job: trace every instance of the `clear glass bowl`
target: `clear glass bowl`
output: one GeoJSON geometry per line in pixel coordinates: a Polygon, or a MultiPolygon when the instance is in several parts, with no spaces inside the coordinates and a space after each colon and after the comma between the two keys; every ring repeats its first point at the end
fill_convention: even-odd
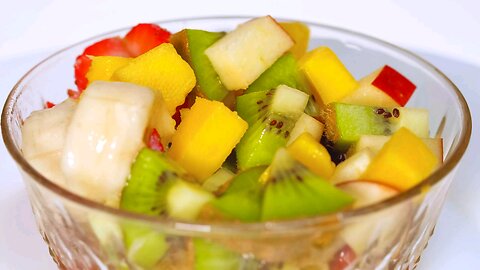
{"type": "MultiPolygon", "coordinates": [[[[366,207],[325,216],[320,216],[289,221],[243,224],[235,222],[189,223],[176,220],[150,217],[107,207],[80,197],[56,185],[34,170],[22,156],[21,145],[21,126],[23,121],[32,111],[42,109],[45,101],[58,102],[66,98],[66,88],[73,88],[73,64],[76,56],[80,54],[87,45],[106,37],[125,34],[126,29],[109,33],[81,42],[56,53],[32,68],[15,86],[8,97],[2,115],[2,134],[8,150],[17,163],[25,182],[39,229],[60,269],[140,269],[123,245],[122,224],[134,224],[166,236],[169,248],[167,252],[153,269],[194,269],[195,253],[191,239],[203,239],[219,245],[238,254],[238,262],[229,269],[344,269],[342,262],[352,260],[348,251],[344,249],[346,243],[356,247],[356,256],[347,269],[413,269],[419,261],[421,254],[434,230],[435,224],[457,166],[469,142],[471,130],[471,120],[468,107],[463,97],[454,84],[432,65],[411,53],[388,43],[360,34],[333,27],[309,23],[312,38],[310,48],[325,44],[333,49],[357,79],[386,64],[391,65],[412,80],[418,87],[408,106],[428,108],[431,116],[431,133],[444,139],[444,163],[438,170],[419,185],[397,196],[366,207]]],[[[201,18],[159,22],[159,24],[173,32],[186,28],[194,28],[212,31],[223,31],[232,29],[249,18],[236,17],[232,18],[201,18]]]]}

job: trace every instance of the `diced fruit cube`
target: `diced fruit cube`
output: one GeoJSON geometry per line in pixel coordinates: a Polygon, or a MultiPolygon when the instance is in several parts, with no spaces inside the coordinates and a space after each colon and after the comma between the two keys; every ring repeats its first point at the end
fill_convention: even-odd
{"type": "Polygon", "coordinates": [[[218,170],[227,157],[246,131],[248,124],[238,116],[236,112],[230,111],[223,103],[216,101],[211,101],[198,97],[190,110],[182,119],[182,121],[172,139],[172,146],[168,154],[201,182],[218,170]]]}
{"type": "Polygon", "coordinates": [[[295,44],[289,51],[294,55],[296,59],[300,59],[306,52],[308,47],[310,35],[310,31],[307,25],[303,23],[299,22],[281,22],[280,24],[289,35],[294,40],[295,44]]]}
{"type": "Polygon", "coordinates": [[[380,89],[386,93],[402,106],[406,104],[414,92],[416,86],[396,70],[387,65],[382,69],[377,77],[372,81],[372,85],[380,89]]]}
{"type": "Polygon", "coordinates": [[[307,104],[309,96],[305,93],[296,89],[283,85],[281,85],[276,88],[276,90],[271,102],[271,111],[272,111],[281,115],[288,116],[297,119],[299,118],[307,104]]]}
{"type": "MultiPolygon", "coordinates": [[[[172,136],[175,132],[175,127],[176,123],[168,110],[166,103],[163,98],[161,93],[157,92],[155,98],[149,122],[147,129],[146,136],[152,133],[153,129],[157,131],[160,137],[160,142],[166,147],[171,141],[172,136]]],[[[145,139],[148,141],[148,138],[145,139]]]]}
{"type": "Polygon", "coordinates": [[[292,156],[301,163],[316,174],[325,178],[329,178],[333,173],[335,169],[335,164],[331,160],[330,156],[328,152],[323,145],[320,144],[313,136],[308,133],[304,133],[298,137],[287,149],[292,156]]]}
{"type": "Polygon", "coordinates": [[[125,82],[129,82],[148,87],[156,91],[160,92],[171,115],[175,113],[175,108],[183,103],[188,93],[192,90],[196,83],[195,75],[189,64],[182,59],[177,53],[172,45],[168,43],[164,43],[151,50],[131,60],[129,64],[117,70],[111,79],[125,82]]]}
{"type": "Polygon", "coordinates": [[[349,157],[344,161],[338,164],[333,174],[330,179],[331,182],[336,184],[353,180],[357,180],[360,179],[367,169],[370,164],[376,153],[369,148],[365,148],[349,157]]]}
{"type": "Polygon", "coordinates": [[[377,70],[363,78],[359,82],[359,87],[350,94],[344,97],[340,102],[344,103],[369,106],[392,107],[400,107],[400,105],[391,97],[386,93],[372,84],[372,83],[378,76],[381,70],[377,70]]]}
{"type": "Polygon", "coordinates": [[[229,183],[229,182],[235,175],[232,171],[224,167],[222,167],[216,172],[211,176],[204,181],[202,185],[203,188],[208,191],[214,193],[218,191],[225,185],[229,183]]]}
{"type": "Polygon", "coordinates": [[[290,37],[276,21],[271,16],[266,16],[254,19],[238,26],[234,31],[230,32],[218,41],[208,48],[205,52],[226,88],[229,90],[234,90],[245,89],[253,82],[281,56],[295,44],[290,37]]]}
{"type": "Polygon", "coordinates": [[[298,119],[290,134],[290,137],[287,143],[289,145],[305,132],[309,133],[316,141],[320,141],[323,133],[324,128],[324,124],[312,117],[307,114],[303,113],[298,119]]]}
{"type": "Polygon", "coordinates": [[[364,174],[362,178],[384,183],[397,188],[401,190],[405,190],[417,184],[432,173],[439,163],[436,156],[430,150],[421,139],[406,128],[402,128],[397,131],[383,147],[371,163],[364,174]]]}
{"type": "Polygon", "coordinates": [[[91,58],[91,64],[89,69],[86,75],[89,83],[99,80],[105,81],[109,81],[116,70],[126,65],[130,62],[131,58],[122,57],[114,56],[97,56],[91,58]]]}
{"type": "Polygon", "coordinates": [[[183,59],[189,63],[195,72],[197,83],[195,89],[196,94],[202,97],[205,97],[211,100],[215,100],[222,101],[230,93],[223,85],[219,77],[208,58],[205,54],[205,50],[225,35],[223,32],[210,32],[199,30],[189,29],[185,29],[171,36],[171,42],[183,59]]]}
{"type": "Polygon", "coordinates": [[[141,23],[132,28],[125,36],[124,39],[125,45],[132,57],[136,57],[158,46],[163,43],[168,42],[171,34],[166,30],[157,25],[153,24],[141,23]]]}
{"type": "Polygon", "coordinates": [[[297,66],[297,62],[292,53],[287,53],[281,57],[271,66],[264,72],[246,89],[245,93],[249,93],[253,92],[269,90],[276,88],[280,85],[284,85],[301,90],[305,89],[297,66]]]}
{"type": "Polygon", "coordinates": [[[325,125],[327,138],[331,141],[335,143],[335,147],[340,150],[345,150],[359,139],[361,135],[389,135],[402,127],[406,127],[420,137],[428,137],[429,133],[429,118],[428,111],[424,109],[406,108],[401,107],[397,108],[374,107],[358,105],[338,103],[333,103],[326,107],[325,114],[325,125]]]}
{"type": "Polygon", "coordinates": [[[169,190],[166,197],[167,201],[167,211],[170,217],[186,220],[195,220],[201,210],[203,206],[214,199],[214,195],[195,184],[184,181],[176,181],[169,190]]]}
{"type": "Polygon", "coordinates": [[[327,47],[320,47],[304,55],[299,63],[299,67],[312,87],[312,92],[318,102],[322,102],[326,105],[330,103],[338,101],[350,94],[358,87],[358,83],[332,50],[327,47]]]}

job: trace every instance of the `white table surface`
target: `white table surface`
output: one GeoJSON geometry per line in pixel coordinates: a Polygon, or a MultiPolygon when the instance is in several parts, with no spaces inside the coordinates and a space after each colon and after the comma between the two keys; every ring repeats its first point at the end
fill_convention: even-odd
{"type": "MultiPolygon", "coordinates": [[[[471,144],[458,171],[458,176],[452,186],[436,229],[418,269],[423,270],[480,269],[480,175],[476,152],[480,149],[480,131],[478,125],[480,115],[480,2],[474,0],[400,1],[307,1],[295,0],[189,1],[141,1],[97,0],[72,1],[58,0],[14,1],[0,0],[0,102],[4,101],[8,92],[19,78],[34,64],[58,49],[87,37],[140,22],[147,22],[177,18],[219,15],[262,15],[269,14],[280,17],[306,20],[344,27],[378,37],[415,51],[436,65],[450,77],[464,93],[471,109],[474,123],[471,144]]],[[[1,143],[0,151],[0,269],[56,269],[37,231],[23,184],[13,162],[1,143]]]]}

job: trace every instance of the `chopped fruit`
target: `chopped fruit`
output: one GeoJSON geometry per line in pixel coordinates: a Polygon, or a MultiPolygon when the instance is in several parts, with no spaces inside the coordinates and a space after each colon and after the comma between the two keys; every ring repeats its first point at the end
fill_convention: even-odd
{"type": "Polygon", "coordinates": [[[262,185],[258,180],[267,167],[261,166],[248,169],[240,173],[233,178],[227,190],[223,193],[221,197],[216,200],[212,203],[215,208],[228,218],[232,218],[244,221],[256,221],[260,220],[262,195],[262,185]]]}
{"type": "Polygon", "coordinates": [[[327,137],[329,140],[335,143],[335,147],[341,150],[345,150],[359,139],[361,135],[389,135],[402,127],[406,127],[420,137],[428,137],[429,130],[428,111],[423,109],[405,108],[401,107],[397,108],[386,108],[357,105],[338,103],[333,103],[326,107],[325,114],[325,125],[327,137]]]}
{"type": "Polygon", "coordinates": [[[128,64],[131,58],[122,57],[114,56],[97,56],[92,58],[91,57],[91,62],[90,67],[87,73],[85,74],[89,84],[90,83],[97,80],[108,81],[110,80],[114,72],[120,68],[128,64]]]}
{"type": "Polygon", "coordinates": [[[372,85],[380,89],[393,98],[396,102],[402,106],[406,104],[414,92],[416,88],[416,86],[396,70],[387,65],[382,69],[377,77],[372,81],[372,85]]]}
{"type": "Polygon", "coordinates": [[[167,196],[167,211],[169,216],[180,219],[185,220],[195,220],[200,212],[203,206],[214,199],[214,195],[195,184],[184,181],[176,181],[169,190],[167,196]]]}
{"type": "Polygon", "coordinates": [[[333,173],[335,169],[335,164],[331,160],[330,156],[327,150],[313,136],[308,133],[303,133],[287,148],[288,152],[297,160],[310,170],[318,175],[328,179],[333,173]]]}
{"type": "MultiPolygon", "coordinates": [[[[375,135],[362,135],[358,141],[355,145],[351,150],[354,153],[361,151],[366,148],[368,148],[374,152],[375,154],[379,152],[383,146],[390,138],[389,136],[375,135]]],[[[439,164],[443,163],[443,138],[421,138],[425,144],[434,154],[437,158],[440,163],[439,164]]]]}
{"type": "Polygon", "coordinates": [[[141,23],[134,27],[128,32],[124,38],[125,45],[129,52],[132,57],[136,57],[154,48],[163,43],[168,42],[171,34],[166,30],[154,24],[141,23]]]}
{"type": "Polygon", "coordinates": [[[330,179],[331,182],[336,184],[348,181],[361,179],[362,175],[364,174],[371,162],[375,155],[375,153],[369,147],[357,152],[348,158],[344,161],[338,164],[333,174],[330,179]]]}
{"type": "Polygon", "coordinates": [[[291,53],[287,53],[281,57],[271,66],[264,72],[246,89],[245,93],[249,93],[274,89],[280,85],[284,85],[301,90],[305,88],[302,83],[300,75],[298,70],[297,63],[295,59],[291,53]]]}
{"type": "Polygon", "coordinates": [[[68,89],[67,92],[68,97],[73,99],[77,99],[79,98],[81,93],[79,92],[81,91],[77,91],[70,89],[68,89]]]}
{"type": "Polygon", "coordinates": [[[165,150],[164,146],[162,145],[160,135],[159,135],[157,130],[154,128],[151,132],[149,138],[147,146],[151,149],[154,150],[161,152],[164,152],[165,150]]]}
{"type": "Polygon", "coordinates": [[[310,31],[307,25],[303,23],[299,22],[281,22],[280,25],[290,36],[294,40],[295,44],[289,51],[294,55],[297,60],[301,58],[306,52],[308,47],[310,35],[310,31]]]}
{"type": "Polygon", "coordinates": [[[226,34],[222,32],[209,32],[200,30],[186,29],[173,35],[171,39],[171,42],[182,57],[186,61],[190,64],[195,72],[197,83],[194,91],[200,96],[205,97],[211,100],[216,100],[221,101],[225,99],[229,92],[223,85],[219,77],[208,58],[205,54],[205,50],[226,34]]]}
{"type": "Polygon", "coordinates": [[[382,183],[364,180],[355,180],[353,181],[348,181],[337,184],[336,186],[347,193],[351,195],[356,199],[353,205],[355,207],[361,207],[376,203],[386,199],[392,197],[400,192],[399,190],[391,186],[386,185],[382,183]]]}
{"type": "Polygon", "coordinates": [[[168,43],[164,43],[151,50],[131,60],[129,64],[117,70],[111,79],[115,80],[133,83],[147,87],[159,92],[162,96],[171,115],[175,113],[175,108],[183,103],[188,93],[192,90],[196,83],[195,74],[188,64],[177,53],[172,45],[168,43]]]}
{"type": "MultiPolygon", "coordinates": [[[[161,139],[161,143],[166,147],[171,141],[172,136],[175,132],[175,121],[172,117],[160,92],[156,92],[153,108],[150,116],[150,120],[146,131],[146,135],[150,134],[154,129],[157,131],[161,139]]],[[[147,142],[149,138],[146,138],[147,142]]]]}
{"type": "Polygon", "coordinates": [[[253,82],[281,56],[295,44],[290,37],[276,21],[271,16],[266,16],[251,20],[238,26],[235,30],[227,34],[208,48],[205,52],[226,88],[230,90],[246,89],[253,82]]]}
{"type": "Polygon", "coordinates": [[[74,192],[92,200],[114,206],[118,206],[120,194],[130,170],[130,165],[141,148],[143,144],[144,131],[147,125],[154,97],[153,93],[150,89],[127,83],[95,81],[84,92],[73,115],[67,131],[63,148],[62,169],[68,184],[74,192]]]}
{"type": "Polygon", "coordinates": [[[52,108],[56,105],[55,104],[49,101],[46,101],[45,106],[44,107],[48,109],[48,108],[52,108]]]}
{"type": "Polygon", "coordinates": [[[211,101],[197,97],[196,101],[188,113],[183,117],[182,121],[172,139],[172,146],[168,154],[198,180],[202,182],[220,168],[222,164],[243,135],[249,125],[238,116],[236,112],[230,111],[223,103],[216,101],[211,101]]]}
{"type": "Polygon", "coordinates": [[[354,78],[335,54],[334,52],[327,47],[320,47],[308,53],[300,60],[299,67],[313,88],[312,92],[316,100],[326,105],[333,102],[339,101],[346,96],[354,92],[354,90],[358,88],[358,84],[354,78]]]}
{"type": "Polygon", "coordinates": [[[112,56],[129,57],[130,55],[126,48],[125,48],[123,40],[119,37],[115,37],[113,38],[108,38],[95,43],[91,45],[84,50],[83,54],[77,57],[74,67],[75,72],[75,83],[80,91],[85,89],[88,85],[88,81],[86,75],[90,67],[91,61],[90,56],[112,56]]]}
{"type": "MultiPolygon", "coordinates": [[[[193,243],[195,252],[195,270],[231,270],[242,269],[245,263],[244,259],[241,255],[227,249],[219,244],[209,241],[209,240],[197,238],[193,240],[193,243]]],[[[257,269],[256,267],[251,269],[257,269]]]]}
{"type": "Polygon", "coordinates": [[[354,250],[348,245],[344,245],[333,257],[333,258],[329,263],[330,270],[344,270],[349,269],[348,266],[356,260],[357,255],[356,255],[354,250]]]}
{"type": "Polygon", "coordinates": [[[401,107],[395,100],[386,93],[372,84],[372,81],[378,77],[380,70],[378,70],[363,78],[359,81],[359,85],[357,89],[350,94],[343,98],[340,102],[350,104],[363,105],[368,106],[391,107],[401,107]]]}
{"type": "Polygon", "coordinates": [[[372,161],[363,176],[364,179],[368,179],[374,181],[378,181],[397,188],[401,190],[405,190],[417,184],[422,180],[429,176],[439,163],[437,158],[421,139],[404,127],[397,131],[383,147],[377,155],[372,161]]]}
{"type": "Polygon", "coordinates": [[[333,186],[325,180],[315,174],[291,157],[286,149],[282,148],[277,151],[272,162],[268,180],[265,187],[262,209],[261,220],[273,220],[303,217],[324,214],[332,213],[344,208],[353,202],[353,198],[347,194],[333,186]]]}
{"type": "Polygon", "coordinates": [[[224,167],[223,167],[213,174],[213,175],[206,179],[202,185],[203,188],[208,191],[217,194],[220,189],[230,182],[230,181],[235,175],[232,171],[224,167]]]}
{"type": "Polygon", "coordinates": [[[298,118],[298,119],[295,125],[290,134],[290,137],[287,143],[287,145],[289,145],[305,132],[309,133],[316,141],[320,141],[321,138],[323,133],[324,128],[324,124],[312,117],[304,113],[298,118]]]}
{"type": "Polygon", "coordinates": [[[237,164],[240,170],[261,165],[269,165],[278,148],[285,146],[295,122],[301,116],[308,101],[308,95],[298,90],[285,86],[279,86],[277,89],[268,91],[256,92],[240,96],[237,100],[237,110],[240,116],[247,121],[249,127],[236,149],[237,160],[237,164]]]}

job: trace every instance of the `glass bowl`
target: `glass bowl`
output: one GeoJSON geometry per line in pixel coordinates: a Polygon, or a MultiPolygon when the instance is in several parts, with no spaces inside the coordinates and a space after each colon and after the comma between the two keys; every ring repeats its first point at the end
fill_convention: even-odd
{"type": "MultiPolygon", "coordinates": [[[[470,139],[471,121],[469,110],[465,100],[454,84],[436,68],[416,55],[383,41],[343,29],[308,22],[311,32],[310,49],[323,44],[332,48],[357,79],[386,64],[398,70],[415,83],[418,88],[407,106],[428,108],[430,115],[431,135],[443,137],[444,147],[444,163],[435,173],[413,188],[394,197],[369,206],[328,215],[287,221],[254,223],[222,222],[200,223],[150,217],[107,207],[78,196],[58,186],[41,175],[22,157],[21,144],[21,126],[23,121],[32,111],[42,109],[45,101],[59,102],[66,98],[66,90],[73,87],[73,62],[87,45],[107,37],[126,34],[127,29],[112,32],[83,41],[56,53],[32,68],[15,86],[8,97],[2,113],[2,134],[8,150],[17,163],[23,177],[40,232],[49,247],[50,253],[60,269],[291,269],[414,269],[432,234],[449,186],[470,139]],[[152,237],[160,235],[166,239],[164,248],[153,249],[159,259],[147,266],[138,262],[133,253],[125,248],[122,229],[125,224],[150,232],[152,237]],[[210,264],[195,265],[195,241],[202,241],[214,247],[210,264]],[[226,264],[225,253],[235,259],[226,264]]],[[[173,33],[187,27],[213,31],[227,31],[250,18],[244,17],[219,17],[172,20],[158,23],[173,33]]]]}

